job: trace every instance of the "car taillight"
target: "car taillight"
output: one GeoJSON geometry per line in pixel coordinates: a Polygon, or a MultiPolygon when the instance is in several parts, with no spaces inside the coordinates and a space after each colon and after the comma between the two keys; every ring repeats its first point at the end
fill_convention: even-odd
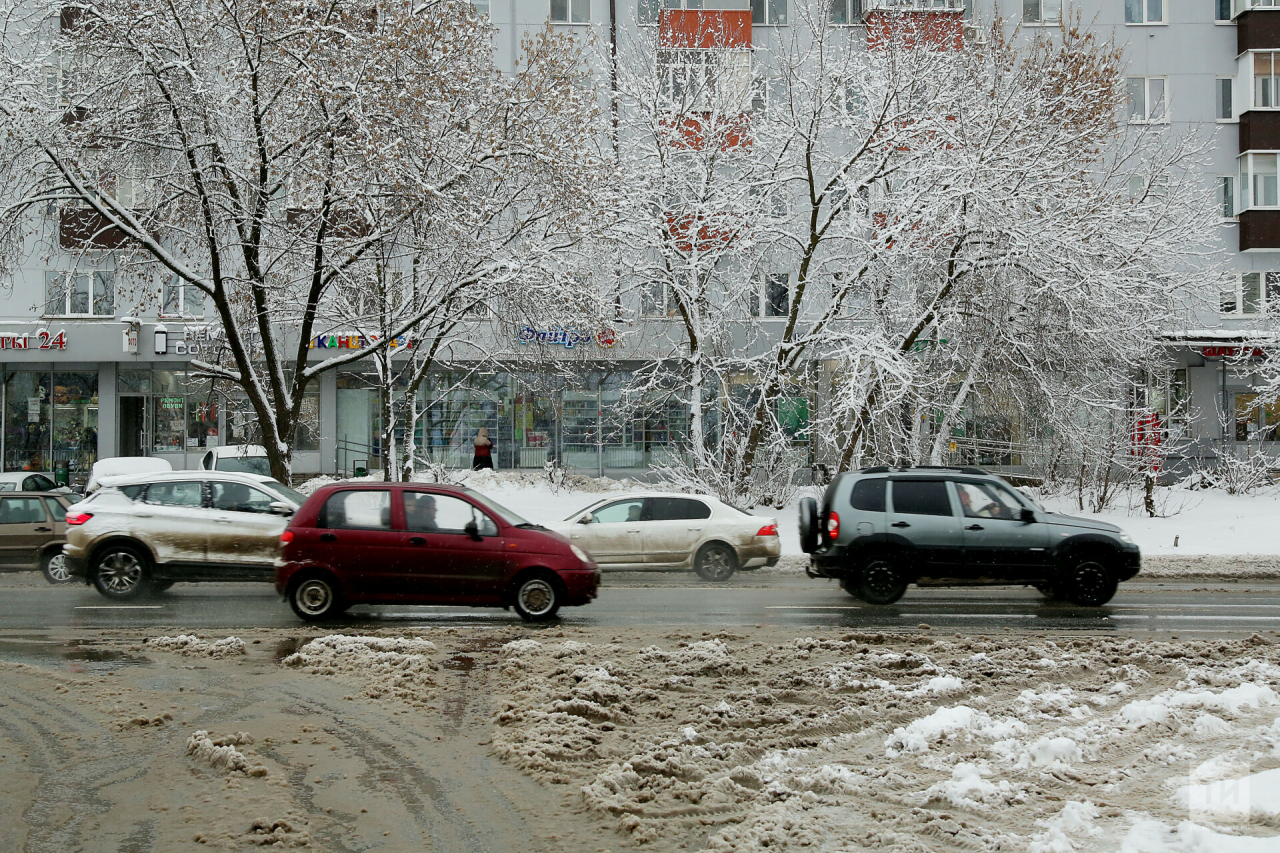
{"type": "Polygon", "coordinates": [[[66,519],[66,524],[75,526],[84,524],[93,517],[93,513],[81,512],[80,513],[70,514],[67,514],[66,519]]]}
{"type": "Polygon", "coordinates": [[[760,528],[757,532],[755,536],[778,536],[778,529],[776,524],[770,524],[760,528]]]}
{"type": "Polygon", "coordinates": [[[833,541],[838,537],[840,526],[840,520],[837,512],[831,511],[827,517],[826,527],[827,537],[833,541]]]}
{"type": "Polygon", "coordinates": [[[294,533],[290,530],[286,530],[281,534],[280,538],[281,544],[288,544],[292,542],[294,538],[294,533]]]}

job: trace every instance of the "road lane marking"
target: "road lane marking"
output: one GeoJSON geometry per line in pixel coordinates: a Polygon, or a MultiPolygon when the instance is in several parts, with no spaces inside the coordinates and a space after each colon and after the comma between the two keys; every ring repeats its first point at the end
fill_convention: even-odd
{"type": "Polygon", "coordinates": [[[146,609],[163,609],[164,605],[101,605],[97,606],[75,606],[75,609],[106,610],[123,610],[146,609]]]}
{"type": "Polygon", "coordinates": [[[1190,615],[1182,614],[1171,617],[1163,617],[1118,614],[1108,617],[1114,619],[1140,620],[1145,619],[1166,618],[1170,620],[1198,620],[1202,621],[1219,620],[1246,621],[1280,621],[1280,616],[1241,616],[1219,615],[1190,615]]]}
{"type": "Polygon", "coordinates": [[[777,605],[773,606],[767,606],[763,609],[805,610],[859,610],[864,608],[859,606],[847,605],[777,605]]]}

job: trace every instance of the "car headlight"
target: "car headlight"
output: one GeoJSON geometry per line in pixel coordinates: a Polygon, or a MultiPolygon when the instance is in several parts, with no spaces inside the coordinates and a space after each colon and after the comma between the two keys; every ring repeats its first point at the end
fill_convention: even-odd
{"type": "Polygon", "coordinates": [[[571,543],[570,546],[572,552],[581,562],[589,564],[593,561],[586,552],[576,545],[571,543]]]}
{"type": "Polygon", "coordinates": [[[1118,534],[1118,538],[1122,541],[1129,544],[1136,544],[1132,537],[1128,534],[1122,530],[1118,534]]]}

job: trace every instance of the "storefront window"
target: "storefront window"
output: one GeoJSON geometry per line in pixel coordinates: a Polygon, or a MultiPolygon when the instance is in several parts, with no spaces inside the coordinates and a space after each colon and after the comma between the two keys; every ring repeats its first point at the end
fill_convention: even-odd
{"type": "Polygon", "coordinates": [[[69,474],[78,479],[87,478],[88,472],[97,458],[98,440],[98,376],[96,372],[54,374],[53,395],[53,457],[55,470],[62,462],[66,464],[69,474]]]}
{"type": "Polygon", "coordinates": [[[345,470],[361,467],[372,468],[377,466],[380,457],[379,436],[381,428],[380,417],[380,399],[376,373],[341,372],[336,376],[337,394],[337,413],[336,434],[339,466],[345,470]]]}
{"type": "Polygon", "coordinates": [[[207,379],[189,381],[186,397],[186,448],[192,452],[219,445],[219,429],[218,425],[219,405],[213,382],[207,379]]]}
{"type": "Polygon", "coordinates": [[[134,393],[151,394],[151,370],[127,370],[121,369],[117,375],[117,388],[120,393],[134,393]]]}
{"type": "Polygon", "coordinates": [[[186,372],[179,370],[157,370],[153,376],[152,422],[153,426],[153,453],[175,453],[186,452],[186,372]]]}
{"type": "Polygon", "coordinates": [[[50,470],[52,466],[48,458],[50,434],[49,373],[44,371],[13,371],[5,374],[5,421],[4,470],[50,470]]]}

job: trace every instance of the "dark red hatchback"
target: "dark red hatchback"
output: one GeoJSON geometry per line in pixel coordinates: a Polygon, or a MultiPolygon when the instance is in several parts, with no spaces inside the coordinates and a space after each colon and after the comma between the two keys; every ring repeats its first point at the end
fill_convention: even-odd
{"type": "Polygon", "coordinates": [[[438,485],[412,484],[337,484],[322,487],[298,510],[282,536],[281,555],[276,564],[276,586],[300,618],[311,622],[333,617],[355,604],[415,604],[513,607],[525,621],[551,620],[561,606],[583,605],[595,599],[601,575],[592,557],[562,536],[534,524],[470,489],[438,485]]]}

